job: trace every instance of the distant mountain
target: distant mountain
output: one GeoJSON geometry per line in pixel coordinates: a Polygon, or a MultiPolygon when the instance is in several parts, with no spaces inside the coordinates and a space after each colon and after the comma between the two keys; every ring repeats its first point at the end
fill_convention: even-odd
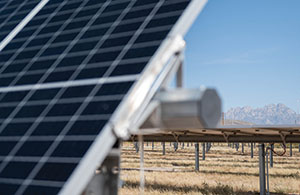
{"type": "MultiPolygon", "coordinates": [[[[244,121],[238,120],[228,119],[224,121],[224,125],[254,125],[254,123],[244,121]]],[[[221,123],[220,124],[221,126],[221,123]]]]}
{"type": "Polygon", "coordinates": [[[232,108],[228,110],[225,114],[225,119],[228,121],[232,120],[236,120],[248,122],[256,124],[295,124],[295,120],[299,125],[300,123],[300,117],[296,112],[285,105],[283,104],[270,104],[260,108],[253,108],[249,106],[232,108]]]}

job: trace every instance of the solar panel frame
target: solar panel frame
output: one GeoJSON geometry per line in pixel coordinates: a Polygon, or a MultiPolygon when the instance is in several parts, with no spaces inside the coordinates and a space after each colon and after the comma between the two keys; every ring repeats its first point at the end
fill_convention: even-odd
{"type": "Polygon", "coordinates": [[[5,47],[26,25],[47,3],[50,0],[41,0],[35,7],[31,12],[26,15],[24,19],[15,27],[13,29],[3,40],[0,40],[0,53],[5,47]]]}

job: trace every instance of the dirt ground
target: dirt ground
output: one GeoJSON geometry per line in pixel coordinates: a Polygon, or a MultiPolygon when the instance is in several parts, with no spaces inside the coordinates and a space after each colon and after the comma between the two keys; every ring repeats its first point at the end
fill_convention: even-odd
{"type": "MultiPolygon", "coordinates": [[[[201,143],[200,146],[200,171],[195,173],[195,149],[194,145],[185,143],[184,148],[180,144],[177,151],[168,143],[166,143],[166,155],[162,154],[162,143],[156,143],[152,151],[152,142],[144,144],[145,190],[145,194],[257,194],[259,190],[258,146],[254,148],[254,158],[250,158],[250,148],[248,144],[244,144],[244,154],[241,150],[241,143],[238,151],[234,148],[228,146],[228,144],[213,144],[210,150],[206,155],[206,159],[202,160],[201,143]]],[[[298,150],[298,145],[294,145],[293,156],[289,157],[289,149],[284,156],[274,156],[274,168],[269,168],[270,176],[270,190],[271,194],[300,194],[300,153],[298,150]]],[[[120,188],[120,194],[139,194],[140,178],[140,155],[135,150],[132,142],[125,142],[122,147],[121,172],[121,181],[124,187],[120,188]]],[[[274,150],[282,151],[281,147],[274,150]]]]}

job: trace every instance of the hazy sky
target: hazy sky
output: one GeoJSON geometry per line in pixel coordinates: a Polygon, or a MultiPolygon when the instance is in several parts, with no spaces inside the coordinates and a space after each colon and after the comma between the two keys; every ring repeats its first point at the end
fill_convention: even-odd
{"type": "Polygon", "coordinates": [[[195,22],[185,38],[187,44],[185,66],[185,87],[197,87],[204,85],[211,87],[216,87],[223,100],[223,107],[225,111],[232,107],[250,105],[248,106],[258,107],[272,103],[283,103],[290,107],[296,111],[299,104],[297,101],[300,97],[300,0],[210,0],[195,22]]]}

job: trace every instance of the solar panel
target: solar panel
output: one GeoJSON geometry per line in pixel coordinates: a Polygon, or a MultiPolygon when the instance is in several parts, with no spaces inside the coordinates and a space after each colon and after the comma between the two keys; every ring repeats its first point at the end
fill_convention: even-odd
{"type": "MultiPolygon", "coordinates": [[[[123,114],[127,114],[122,105],[128,105],[135,91],[142,90],[147,92],[158,73],[153,73],[153,69],[161,70],[156,60],[167,44],[167,38],[178,34],[183,35],[204,4],[204,1],[178,0],[117,0],[52,0],[43,6],[3,49],[0,54],[0,190],[0,194],[55,194],[59,193],[68,194],[80,194],[87,183],[116,140],[112,120],[123,114]]],[[[21,7],[22,1],[10,1],[21,7]]],[[[3,14],[1,10],[1,19],[3,14]]]]}

